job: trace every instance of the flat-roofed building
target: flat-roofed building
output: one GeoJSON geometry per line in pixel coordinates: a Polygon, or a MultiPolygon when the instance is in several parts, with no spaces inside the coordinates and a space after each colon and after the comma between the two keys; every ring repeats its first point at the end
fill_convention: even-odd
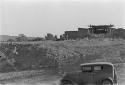
{"type": "Polygon", "coordinates": [[[64,39],[75,39],[79,38],[79,34],[78,31],[65,31],[64,37],[66,38],[64,39]]]}
{"type": "Polygon", "coordinates": [[[87,31],[89,31],[88,28],[78,28],[78,30],[79,38],[83,38],[82,39],[86,37],[88,37],[89,32],[87,31]]]}

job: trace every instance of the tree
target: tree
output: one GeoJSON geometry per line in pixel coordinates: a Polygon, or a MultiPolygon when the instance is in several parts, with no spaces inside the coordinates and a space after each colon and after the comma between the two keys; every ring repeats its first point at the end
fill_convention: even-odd
{"type": "Polygon", "coordinates": [[[60,40],[64,40],[65,39],[64,35],[60,35],[60,40]]]}
{"type": "Polygon", "coordinates": [[[28,41],[43,41],[44,39],[45,38],[37,37],[31,40],[28,41]]]}
{"type": "Polygon", "coordinates": [[[6,40],[9,42],[14,42],[16,40],[10,39],[6,40]]]}
{"type": "Polygon", "coordinates": [[[52,35],[54,34],[49,33],[48,32],[46,37],[45,35],[45,39],[48,40],[55,40],[54,36],[52,35]]]}
{"type": "Polygon", "coordinates": [[[56,41],[58,39],[56,34],[54,38],[55,38],[56,41]]]}
{"type": "Polygon", "coordinates": [[[27,41],[29,39],[23,34],[19,34],[17,38],[15,39],[18,41],[27,41]]]}

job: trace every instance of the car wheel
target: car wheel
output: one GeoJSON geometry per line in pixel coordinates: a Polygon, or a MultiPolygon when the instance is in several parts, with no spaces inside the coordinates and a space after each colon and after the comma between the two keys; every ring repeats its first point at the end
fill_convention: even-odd
{"type": "Polygon", "coordinates": [[[109,80],[104,80],[102,83],[102,85],[113,85],[113,83],[109,80]]]}

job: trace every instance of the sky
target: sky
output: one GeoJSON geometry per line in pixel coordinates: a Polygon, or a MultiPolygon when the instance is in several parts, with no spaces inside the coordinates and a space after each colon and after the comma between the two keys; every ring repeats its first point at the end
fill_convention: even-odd
{"type": "Polygon", "coordinates": [[[116,26],[114,27],[121,27],[125,28],[125,1],[123,0],[0,0],[0,25],[0,35],[10,35],[14,36],[20,34],[24,34],[27,36],[37,36],[42,37],[46,35],[47,33],[51,33],[55,35],[59,35],[64,33],[64,31],[78,30],[79,27],[84,28],[89,27],[87,26],[91,24],[94,25],[102,25],[107,24],[105,25],[112,24],[116,26]]]}

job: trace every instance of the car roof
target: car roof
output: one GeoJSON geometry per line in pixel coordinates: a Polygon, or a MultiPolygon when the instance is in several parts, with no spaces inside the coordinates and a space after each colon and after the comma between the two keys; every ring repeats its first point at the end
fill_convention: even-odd
{"type": "Polygon", "coordinates": [[[84,63],[79,66],[91,65],[109,65],[114,66],[112,63],[108,62],[96,62],[92,63],[84,63]]]}

